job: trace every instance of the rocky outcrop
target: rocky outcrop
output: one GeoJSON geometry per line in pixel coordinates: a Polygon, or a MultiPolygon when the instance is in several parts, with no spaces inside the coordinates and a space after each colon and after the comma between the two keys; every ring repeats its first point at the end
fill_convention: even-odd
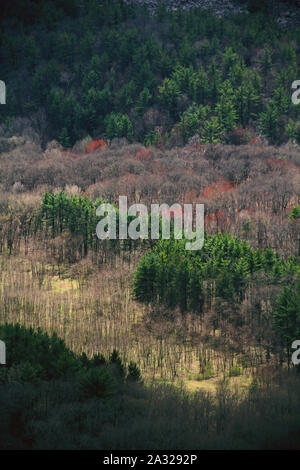
{"type": "MultiPolygon", "coordinates": [[[[165,3],[169,9],[175,9],[180,8],[185,9],[189,9],[197,7],[200,7],[204,9],[212,9],[217,16],[223,16],[230,13],[242,11],[246,11],[246,7],[242,5],[241,6],[233,3],[231,0],[166,0],[165,3]]],[[[154,13],[157,6],[161,3],[161,0],[132,0],[137,4],[147,4],[150,11],[150,13],[154,13]]],[[[128,3],[132,1],[128,0],[128,3]]]]}
{"type": "MultiPolygon", "coordinates": [[[[247,12],[247,1],[242,1],[239,3],[235,0],[165,0],[168,9],[173,10],[178,9],[176,8],[189,9],[199,7],[205,10],[210,9],[214,12],[216,16],[220,17],[231,14],[241,12],[247,12]]],[[[271,0],[271,12],[276,17],[279,24],[283,26],[291,26],[300,24],[300,8],[295,5],[288,2],[288,1],[271,0]]],[[[148,7],[151,14],[153,14],[160,3],[162,3],[161,0],[124,0],[129,3],[133,2],[140,5],[146,4],[148,7]]]]}

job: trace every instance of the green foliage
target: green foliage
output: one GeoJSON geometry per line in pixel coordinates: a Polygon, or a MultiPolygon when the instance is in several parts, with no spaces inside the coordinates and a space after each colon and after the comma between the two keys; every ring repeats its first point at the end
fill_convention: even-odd
{"type": "Polygon", "coordinates": [[[5,324],[0,326],[0,338],[6,343],[7,355],[7,368],[15,367],[10,376],[15,380],[26,381],[31,380],[35,381],[39,378],[50,378],[60,377],[67,373],[74,373],[79,367],[79,363],[75,356],[66,346],[63,340],[54,333],[51,337],[39,330],[35,331],[31,328],[28,329],[20,325],[5,324]]]}
{"type": "Polygon", "coordinates": [[[266,111],[262,112],[260,116],[259,123],[261,133],[265,135],[269,138],[271,142],[275,142],[278,132],[278,113],[277,109],[273,106],[269,104],[268,104],[266,108],[266,111]]]}
{"type": "Polygon", "coordinates": [[[220,100],[216,106],[216,111],[219,122],[221,123],[224,129],[229,130],[233,129],[235,127],[237,120],[237,113],[233,103],[229,98],[228,100],[225,96],[221,96],[220,100]]]}
{"type": "Polygon", "coordinates": [[[272,52],[269,46],[270,45],[267,45],[264,50],[264,55],[262,61],[262,66],[264,74],[267,76],[272,67],[272,52]]]}
{"type": "Polygon", "coordinates": [[[251,249],[248,243],[224,234],[219,234],[212,236],[206,236],[203,249],[195,251],[189,251],[185,249],[186,240],[160,240],[151,251],[144,255],[140,260],[134,275],[134,295],[137,300],[145,302],[163,303],[173,308],[178,305],[182,311],[191,310],[202,314],[204,304],[209,303],[212,297],[219,297],[225,300],[239,302],[243,300],[246,288],[255,272],[263,271],[275,279],[287,269],[296,272],[297,266],[296,260],[291,259],[288,265],[281,261],[278,255],[270,249],[264,251],[251,249]]]}
{"type": "Polygon", "coordinates": [[[292,210],[289,215],[289,219],[292,220],[299,219],[300,217],[300,206],[294,206],[292,210]]]}
{"type": "Polygon", "coordinates": [[[274,90],[273,99],[269,102],[275,106],[277,110],[279,115],[284,114],[282,115],[287,114],[291,100],[289,95],[282,85],[280,86],[274,90]]]}
{"type": "MultiPolygon", "coordinates": [[[[53,239],[64,234],[68,236],[76,238],[76,245],[80,253],[80,258],[87,256],[89,250],[96,252],[102,249],[107,253],[115,253],[121,249],[130,249],[140,243],[148,243],[148,246],[152,246],[153,242],[150,238],[151,226],[151,215],[147,218],[148,228],[148,239],[134,241],[130,239],[124,241],[117,239],[101,240],[97,238],[96,229],[97,225],[105,216],[96,216],[96,210],[101,204],[108,202],[98,198],[94,202],[88,196],[68,195],[64,192],[54,193],[46,192],[42,199],[41,204],[34,217],[34,223],[31,229],[36,233],[38,230],[45,238],[49,237],[53,239]]],[[[119,210],[115,206],[116,218],[116,235],[118,235],[119,229],[119,210]]],[[[127,226],[136,219],[136,216],[128,216],[126,222],[127,226]]],[[[161,215],[159,218],[159,233],[162,234],[161,215]]],[[[170,229],[170,233],[173,238],[173,223],[171,220],[170,229]]],[[[73,263],[76,257],[68,259],[73,263]]]]}
{"type": "Polygon", "coordinates": [[[131,382],[140,383],[141,381],[141,374],[140,370],[136,364],[135,362],[131,361],[128,366],[128,369],[127,382],[131,382]]]}
{"type": "Polygon", "coordinates": [[[36,215],[36,227],[48,234],[53,238],[62,233],[63,231],[68,230],[71,235],[76,235],[81,237],[85,256],[90,248],[96,249],[98,241],[96,235],[96,226],[100,218],[96,216],[96,210],[102,201],[98,199],[93,202],[87,196],[81,197],[76,195],[68,196],[63,192],[57,194],[46,192],[42,199],[40,208],[36,215]]]}
{"type": "Polygon", "coordinates": [[[114,349],[110,356],[109,361],[112,366],[113,364],[113,369],[119,379],[123,380],[125,378],[126,372],[125,366],[123,364],[119,355],[118,351],[117,351],[114,349]]]}
{"type": "Polygon", "coordinates": [[[291,120],[287,123],[286,128],[286,132],[289,139],[293,142],[295,142],[300,143],[300,123],[292,120],[291,120]]]}
{"type": "Polygon", "coordinates": [[[151,103],[152,99],[152,95],[148,88],[146,86],[139,95],[139,97],[137,102],[136,109],[139,114],[143,112],[151,103]]]}
{"type": "Polygon", "coordinates": [[[181,93],[180,89],[178,85],[174,79],[166,78],[163,83],[159,88],[159,101],[163,107],[167,108],[173,116],[177,116],[178,103],[181,93]]]}
{"type": "Polygon", "coordinates": [[[107,116],[105,123],[105,133],[108,139],[116,138],[125,137],[131,140],[133,133],[133,129],[131,121],[127,115],[123,115],[119,113],[112,113],[107,116]]]}
{"type": "Polygon", "coordinates": [[[107,398],[115,394],[117,390],[116,387],[116,382],[114,378],[108,369],[104,367],[100,367],[96,368],[92,368],[88,370],[83,372],[80,378],[80,386],[84,397],[87,398],[95,397],[100,398],[107,398]]]}
{"type": "Polygon", "coordinates": [[[234,365],[230,367],[229,372],[229,376],[232,377],[236,377],[241,375],[242,373],[242,368],[237,365],[234,365]]]}
{"type": "Polygon", "coordinates": [[[221,142],[224,132],[224,128],[218,117],[219,116],[212,116],[212,117],[205,121],[203,127],[203,129],[201,133],[201,141],[204,143],[217,143],[221,142]]]}
{"type": "Polygon", "coordinates": [[[180,116],[180,121],[178,126],[184,139],[186,140],[200,131],[201,126],[203,123],[203,121],[209,112],[210,110],[208,106],[198,105],[194,103],[180,116]]]}
{"type": "Polygon", "coordinates": [[[233,102],[237,111],[238,120],[244,127],[248,124],[251,119],[256,119],[258,115],[260,96],[259,92],[260,84],[260,80],[257,81],[257,76],[253,76],[253,80],[246,81],[239,86],[237,88],[234,94],[233,102]]]}
{"type": "Polygon", "coordinates": [[[209,362],[207,363],[201,367],[201,370],[199,374],[197,374],[196,379],[197,381],[207,380],[213,377],[214,376],[214,372],[213,365],[209,362]]]}
{"type": "Polygon", "coordinates": [[[65,148],[69,148],[71,146],[70,141],[69,135],[68,134],[68,130],[64,127],[61,132],[58,138],[58,142],[65,148]]]}
{"type": "Polygon", "coordinates": [[[147,133],[144,139],[144,142],[143,142],[145,146],[149,146],[157,144],[160,140],[160,136],[154,131],[151,131],[147,133]]]}
{"type": "Polygon", "coordinates": [[[299,449],[298,435],[294,436],[300,418],[299,397],[299,374],[281,374],[279,381],[266,389],[256,377],[253,381],[247,394],[231,390],[226,381],[219,385],[216,397],[202,390],[191,395],[184,389],[168,385],[156,385],[145,387],[127,386],[119,393],[108,395],[106,399],[99,398],[93,394],[89,398],[82,396],[82,390],[74,380],[35,384],[10,384],[0,385],[0,450],[78,450],[101,451],[121,448],[125,450],[143,450],[146,446],[151,449],[171,448],[175,446],[180,449],[260,449],[264,448],[275,449],[282,448],[299,449]]]}
{"type": "Polygon", "coordinates": [[[7,370],[6,378],[5,382],[10,383],[36,383],[45,375],[44,371],[42,367],[38,365],[32,365],[29,361],[25,361],[16,365],[12,365],[8,371],[7,370]]]}
{"type": "Polygon", "coordinates": [[[5,373],[0,376],[0,383],[37,383],[43,380],[48,380],[80,376],[80,386],[84,396],[89,397],[95,396],[104,398],[115,393],[117,385],[126,382],[141,381],[141,372],[134,362],[130,362],[127,370],[117,350],[113,350],[108,361],[100,353],[88,358],[84,352],[79,357],[67,348],[64,341],[54,333],[51,337],[39,329],[36,331],[31,328],[27,328],[18,324],[5,324],[0,326],[0,339],[6,343],[6,360],[5,373]]]}
{"type": "MultiPolygon", "coordinates": [[[[285,132],[278,132],[274,108],[282,119],[286,116],[294,120],[295,112],[290,103],[288,91],[298,69],[297,47],[299,36],[297,29],[288,35],[267,15],[261,15],[271,9],[269,0],[250,0],[248,7],[253,14],[216,18],[212,13],[196,8],[191,11],[168,11],[162,4],[158,9],[151,31],[133,25],[142,25],[149,20],[149,13],[145,9],[120,0],[108,2],[69,0],[65,2],[18,0],[15,11],[5,1],[3,30],[0,53],[4,79],[10,83],[4,117],[27,116],[42,109],[45,114],[46,123],[43,140],[57,139],[65,147],[70,147],[84,135],[102,135],[108,138],[123,137],[149,141],[149,126],[135,126],[136,120],[142,118],[150,108],[156,111],[152,128],[161,125],[159,115],[167,116],[164,133],[170,135],[171,130],[186,119],[193,121],[183,125],[183,141],[200,128],[192,115],[187,117],[193,104],[209,107],[208,125],[200,124],[204,129],[203,142],[220,142],[233,127],[252,125],[275,143],[282,143],[293,131],[289,129],[285,132]],[[257,50],[263,51],[258,69],[255,55],[257,50]],[[222,91],[226,82],[226,92],[222,91]]],[[[0,109],[1,117],[5,109],[0,109]]]]}

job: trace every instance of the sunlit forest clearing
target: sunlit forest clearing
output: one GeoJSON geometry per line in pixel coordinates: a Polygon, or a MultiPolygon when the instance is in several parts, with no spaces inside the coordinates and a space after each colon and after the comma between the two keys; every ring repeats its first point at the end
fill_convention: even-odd
{"type": "Polygon", "coordinates": [[[53,333],[54,332],[66,340],[66,344],[77,353],[85,352],[89,356],[102,353],[108,358],[113,349],[120,351],[125,364],[133,360],[139,365],[145,383],[170,383],[193,392],[200,390],[215,394],[220,381],[227,379],[228,385],[242,393],[247,391],[251,385],[253,378],[261,375],[263,370],[271,377],[273,372],[263,358],[259,349],[254,347],[252,353],[252,362],[245,365],[243,357],[234,351],[228,354],[221,349],[215,350],[204,340],[202,320],[196,315],[189,315],[183,319],[177,311],[177,316],[160,320],[152,316],[151,307],[144,306],[134,300],[132,294],[132,277],[140,255],[136,253],[129,261],[118,257],[98,271],[88,259],[70,267],[53,265],[43,258],[42,250],[36,250],[36,246],[32,243],[26,256],[1,256],[1,281],[0,285],[1,323],[8,322],[19,323],[53,333]]]}
{"type": "MultiPolygon", "coordinates": [[[[69,278],[76,270],[87,269],[88,262],[71,268],[52,266],[41,260],[41,252],[34,256],[34,247],[30,260],[21,256],[1,257],[1,282],[0,286],[1,322],[11,322],[24,324],[36,328],[40,327],[50,333],[56,332],[60,337],[65,338],[67,345],[77,353],[84,352],[90,356],[101,352],[108,357],[114,348],[120,351],[125,363],[134,360],[139,366],[146,381],[156,380],[170,382],[179,385],[183,382],[189,389],[194,391],[198,389],[214,391],[218,380],[222,379],[224,364],[222,351],[217,352],[201,347],[201,322],[196,315],[182,320],[179,315],[176,323],[151,320],[151,310],[133,300],[131,293],[132,289],[132,276],[135,266],[125,261],[115,260],[114,264],[85,276],[83,280],[78,276],[69,278]],[[204,352],[208,355],[212,369],[205,379],[200,375],[200,355],[204,352]]],[[[255,370],[254,364],[252,369],[240,367],[231,371],[232,375],[238,374],[244,376],[238,380],[231,378],[229,383],[237,383],[241,388],[250,383],[250,378],[255,370]]],[[[230,357],[227,361],[226,377],[230,377],[230,357]]]]}
{"type": "MultiPolygon", "coordinates": [[[[43,195],[46,187],[40,190],[29,192],[16,188],[14,194],[3,194],[1,274],[1,322],[14,322],[41,328],[50,333],[56,332],[75,353],[85,353],[90,357],[99,353],[108,357],[113,349],[118,350],[125,363],[136,361],[146,382],[184,384],[190,391],[201,390],[215,391],[220,379],[228,379],[229,383],[243,390],[247,389],[253,378],[264,369],[276,368],[277,362],[286,363],[275,343],[272,318],[276,300],[285,279],[279,280],[283,267],[279,263],[273,280],[260,275],[252,280],[242,295],[243,302],[235,297],[234,291],[223,291],[222,282],[229,288],[229,279],[219,280],[221,292],[210,300],[209,285],[202,301],[190,298],[190,307],[179,304],[168,304],[168,285],[158,305],[149,298],[146,302],[135,300],[134,277],[143,256],[147,256],[150,247],[147,241],[131,247],[112,246],[102,241],[98,247],[94,246],[96,221],[93,208],[77,186],[66,186],[66,195],[58,188],[52,196],[43,195]],[[80,204],[76,216],[72,215],[76,204],[87,203],[92,213],[82,227],[80,204]],[[90,233],[87,239],[81,237],[86,223],[90,233]],[[240,323],[235,326],[235,315],[240,315],[240,323]],[[53,217],[47,197],[53,203],[53,217]],[[56,210],[67,211],[65,216],[56,210]],[[44,225],[35,221],[36,216],[44,225]]],[[[298,155],[292,147],[260,149],[255,145],[248,148],[254,155],[260,153],[265,163],[265,193],[259,190],[258,182],[261,176],[254,166],[258,163],[252,158],[253,168],[250,184],[241,179],[238,184],[214,174],[214,182],[209,183],[208,152],[216,154],[212,163],[219,172],[228,171],[227,167],[219,166],[219,160],[229,151],[228,147],[200,148],[187,147],[173,151],[172,171],[161,175],[171,191],[180,202],[204,202],[206,206],[205,229],[211,234],[226,231],[234,236],[239,234],[255,248],[260,247],[261,253],[270,245],[297,271],[297,262],[290,254],[298,255],[298,218],[287,217],[298,200],[298,155]],[[207,180],[206,187],[188,192],[183,174],[176,185],[172,181],[178,167],[189,173],[195,164],[206,168],[198,182],[207,180]]],[[[97,150],[84,158],[91,163],[105,161],[107,173],[115,164],[115,152],[122,152],[131,168],[121,167],[113,185],[101,183],[102,194],[114,201],[111,191],[115,186],[115,195],[122,191],[131,199],[133,194],[140,194],[140,200],[148,203],[158,190],[149,177],[142,187],[133,162],[137,162],[150,175],[167,163],[163,153],[153,149],[147,150],[149,158],[140,160],[139,151],[134,144],[126,148],[97,150]],[[124,186],[123,173],[128,177],[124,186]]],[[[45,154],[46,158],[55,157],[58,165],[80,164],[80,160],[57,149],[45,154]]],[[[22,145],[7,155],[7,172],[23,149],[22,145]]],[[[26,165],[26,158],[31,158],[31,147],[25,144],[22,165],[26,165]]],[[[98,196],[98,189],[93,184],[86,192],[93,197],[98,196]]],[[[239,164],[243,167],[248,156],[246,148],[240,157],[239,164]]],[[[234,159],[234,155],[241,150],[231,148],[229,158],[234,159]]],[[[271,250],[268,263],[273,263],[271,250]]],[[[190,295],[199,290],[196,286],[190,295]]]]}

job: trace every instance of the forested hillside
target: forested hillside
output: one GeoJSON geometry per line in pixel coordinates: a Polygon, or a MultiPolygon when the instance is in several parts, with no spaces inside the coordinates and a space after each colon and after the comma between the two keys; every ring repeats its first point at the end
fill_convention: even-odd
{"type": "MultiPolygon", "coordinates": [[[[299,371],[293,344],[300,338],[300,104],[292,100],[293,83],[300,79],[300,30],[298,0],[200,1],[42,0],[4,0],[0,6],[0,80],[6,84],[6,105],[0,105],[0,340],[6,344],[6,365],[0,357],[0,449],[91,449],[95,450],[180,449],[299,449],[299,371]],[[172,212],[170,239],[162,239],[162,216],[159,220],[158,240],[149,238],[123,239],[120,235],[119,195],[128,197],[128,204],[145,204],[150,222],[152,204],[180,204],[179,217],[185,216],[184,204],[204,204],[204,246],[199,250],[186,250],[186,238],[175,238],[175,208],[172,212]],[[110,203],[116,210],[116,239],[98,239],[95,228],[102,218],[96,211],[101,203],[110,203]]],[[[132,214],[121,220],[127,226],[136,219],[132,214]]]]}
{"type": "Polygon", "coordinates": [[[218,18],[210,11],[201,9],[168,11],[162,3],[151,16],[145,5],[137,7],[119,0],[101,2],[70,0],[66,2],[37,2],[15,1],[13,14],[9,2],[3,5],[4,17],[1,27],[1,79],[7,83],[7,105],[1,108],[2,133],[14,132],[15,117],[28,117],[19,127],[30,126],[44,144],[55,137],[64,147],[70,147],[78,140],[88,135],[97,138],[125,137],[130,141],[137,140],[148,145],[163,141],[184,142],[197,133],[201,142],[234,142],[233,129],[238,129],[243,139],[248,140],[252,134],[265,136],[272,143],[279,144],[291,140],[299,141],[299,108],[291,104],[291,84],[297,78],[300,43],[300,26],[288,30],[280,28],[270,9],[251,14],[246,12],[218,18]]]}

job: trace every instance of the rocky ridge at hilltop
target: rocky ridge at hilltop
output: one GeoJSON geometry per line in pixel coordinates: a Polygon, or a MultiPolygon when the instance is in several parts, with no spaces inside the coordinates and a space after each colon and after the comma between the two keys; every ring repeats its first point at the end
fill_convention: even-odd
{"type": "MultiPolygon", "coordinates": [[[[235,0],[165,0],[168,9],[173,10],[180,8],[186,10],[199,7],[205,10],[211,9],[217,17],[221,17],[227,15],[242,12],[247,12],[247,1],[242,2],[238,2],[235,0]]],[[[279,24],[283,26],[292,26],[296,24],[300,24],[300,8],[287,2],[282,2],[277,0],[273,0],[272,3],[271,13],[275,15],[279,24]]],[[[134,2],[139,5],[147,5],[151,14],[154,14],[156,9],[162,2],[159,0],[124,0],[128,3],[134,2]]]]}

